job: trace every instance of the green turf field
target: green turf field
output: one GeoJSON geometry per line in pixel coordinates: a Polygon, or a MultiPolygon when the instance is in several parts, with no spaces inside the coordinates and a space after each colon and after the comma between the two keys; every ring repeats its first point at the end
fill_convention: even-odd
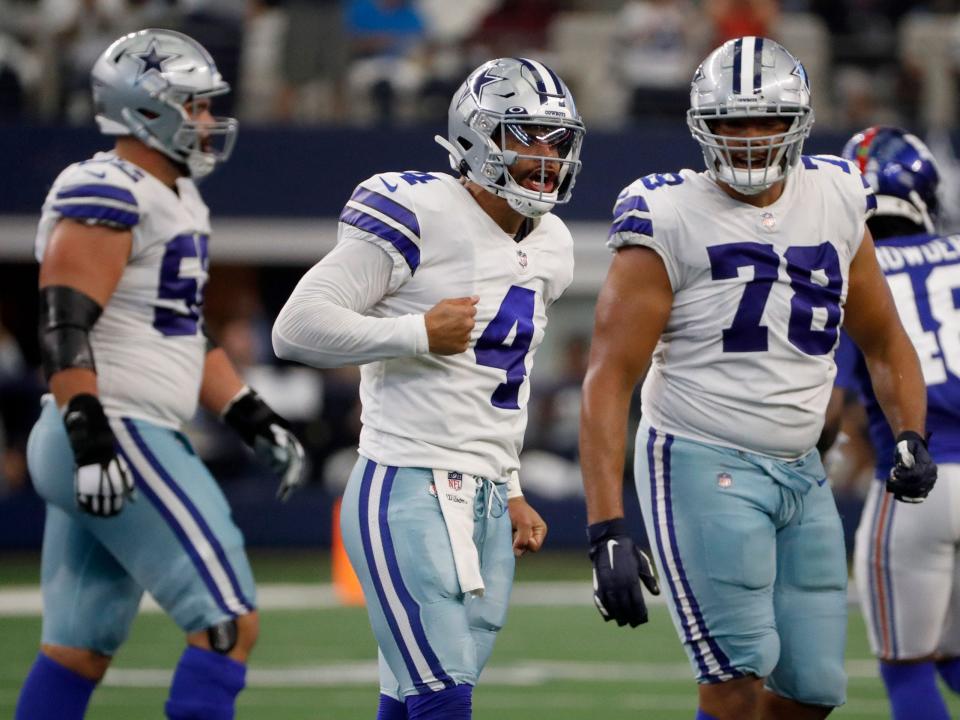
{"type": "MultiPolygon", "coordinates": [[[[653,608],[651,623],[633,631],[602,623],[590,605],[537,606],[529,603],[530,591],[523,592],[528,601],[514,608],[475,697],[475,719],[486,720],[531,716],[562,720],[676,720],[693,718],[696,692],[684,657],[664,607],[653,608]]],[[[249,685],[238,703],[238,720],[373,720],[376,700],[375,647],[362,609],[328,607],[262,611],[262,636],[250,668],[249,685]]],[[[87,717],[91,720],[161,720],[166,686],[183,644],[178,629],[161,614],[141,614],[104,685],[96,693],[87,717]]],[[[852,613],[848,649],[849,703],[831,717],[852,720],[890,716],[867,646],[860,614],[852,613]]],[[[11,717],[19,686],[35,652],[40,626],[39,616],[0,616],[0,633],[4,650],[0,658],[0,718],[11,717]]],[[[257,555],[254,565],[261,582],[323,582],[329,577],[324,557],[309,555],[257,555]]],[[[557,555],[525,559],[517,575],[524,588],[533,588],[534,603],[541,592],[545,602],[556,599],[556,592],[530,582],[584,580],[585,561],[557,555]]],[[[0,590],[36,582],[36,558],[0,558],[0,590]]],[[[953,715],[960,716],[960,701],[951,698],[953,715]]]]}

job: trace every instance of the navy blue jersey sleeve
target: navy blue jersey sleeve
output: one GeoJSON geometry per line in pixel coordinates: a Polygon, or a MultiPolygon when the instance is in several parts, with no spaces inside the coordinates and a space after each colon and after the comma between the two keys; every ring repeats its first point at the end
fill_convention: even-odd
{"type": "Polygon", "coordinates": [[[860,363],[860,351],[845,331],[840,333],[840,340],[835,355],[835,360],[837,371],[834,383],[836,387],[847,390],[858,391],[860,387],[857,369],[860,363]]]}

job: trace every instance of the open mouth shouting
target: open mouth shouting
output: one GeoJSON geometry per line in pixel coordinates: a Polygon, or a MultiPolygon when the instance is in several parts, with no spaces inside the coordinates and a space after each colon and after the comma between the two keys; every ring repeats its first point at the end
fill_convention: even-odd
{"type": "Polygon", "coordinates": [[[556,190],[558,183],[558,173],[549,170],[542,174],[539,169],[529,173],[518,183],[523,187],[538,193],[549,194],[556,190]]]}

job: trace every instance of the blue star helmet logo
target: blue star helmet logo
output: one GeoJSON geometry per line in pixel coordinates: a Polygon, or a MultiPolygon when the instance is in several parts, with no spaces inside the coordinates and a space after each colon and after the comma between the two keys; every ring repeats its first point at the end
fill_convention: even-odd
{"type": "Polygon", "coordinates": [[[146,52],[133,54],[134,57],[142,63],[142,67],[139,72],[138,77],[142,76],[152,70],[155,70],[162,73],[164,69],[163,65],[170,60],[180,57],[180,54],[170,53],[165,54],[158,51],[157,42],[154,38],[151,42],[146,52]]]}
{"type": "Polygon", "coordinates": [[[803,65],[799,62],[797,62],[794,69],[791,74],[799,77],[804,87],[809,91],[810,89],[810,85],[809,78],[803,65]]]}
{"type": "Polygon", "coordinates": [[[478,73],[471,83],[471,91],[478,103],[481,102],[484,89],[488,86],[507,79],[494,73],[496,68],[487,68],[482,73],[478,73]]]}

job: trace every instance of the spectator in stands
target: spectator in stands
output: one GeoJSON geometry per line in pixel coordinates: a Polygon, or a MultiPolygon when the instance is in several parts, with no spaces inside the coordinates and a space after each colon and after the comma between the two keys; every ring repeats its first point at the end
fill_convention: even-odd
{"type": "Polygon", "coordinates": [[[0,31],[0,121],[12,121],[21,117],[27,109],[27,88],[38,80],[40,69],[37,59],[12,35],[0,31]]]}
{"type": "Polygon", "coordinates": [[[689,0],[630,0],[622,6],[617,18],[617,31],[614,48],[614,67],[629,90],[628,114],[636,121],[654,116],[676,118],[685,112],[689,102],[689,80],[701,52],[698,34],[697,16],[689,0]]]}
{"type": "Polygon", "coordinates": [[[31,426],[37,416],[36,408],[41,394],[41,387],[35,372],[28,366],[17,341],[0,323],[0,497],[16,492],[25,486],[26,476],[26,440],[31,426]]]}
{"type": "Polygon", "coordinates": [[[586,371],[589,349],[589,338],[575,333],[567,338],[561,351],[561,366],[555,376],[542,387],[534,387],[531,392],[531,422],[528,446],[548,451],[569,460],[575,460],[578,456],[579,413],[583,379],[586,371]]]}
{"type": "Polygon", "coordinates": [[[350,70],[349,83],[353,92],[359,96],[369,95],[373,103],[375,119],[385,123],[393,122],[398,112],[398,96],[409,97],[416,93],[423,81],[423,73],[419,56],[422,52],[425,28],[413,0],[348,0],[346,8],[346,22],[353,60],[350,70]]]}
{"type": "Polygon", "coordinates": [[[499,7],[484,19],[474,39],[474,43],[483,47],[487,56],[508,56],[546,48],[550,23],[560,9],[559,0],[504,0],[499,7]]]}
{"type": "Polygon", "coordinates": [[[765,37],[769,36],[779,17],[779,0],[705,0],[703,7],[713,26],[713,39],[712,44],[719,45],[731,38],[747,36],[756,36],[765,37]]]}
{"type": "Polygon", "coordinates": [[[40,0],[38,21],[43,32],[51,36],[55,47],[60,83],[60,107],[62,114],[75,123],[86,123],[92,116],[89,91],[89,72],[100,53],[118,36],[145,26],[169,26],[173,16],[169,3],[164,0],[40,0]]]}
{"type": "Polygon", "coordinates": [[[283,89],[281,93],[279,119],[312,118],[330,120],[343,120],[346,115],[346,101],[343,81],[347,66],[347,39],[345,31],[344,2],[340,0],[281,0],[280,5],[286,15],[287,20],[282,43],[281,69],[283,89]],[[310,98],[317,94],[317,90],[327,102],[311,103],[310,98]]]}
{"type": "MultiPolygon", "coordinates": [[[[239,68],[243,37],[245,15],[248,5],[247,0],[177,0],[183,16],[177,29],[195,39],[209,51],[217,60],[217,66],[224,80],[235,88],[239,87],[239,68]]],[[[235,114],[236,96],[232,93],[218,99],[217,111],[228,115],[235,114]]],[[[144,26],[141,22],[138,26],[144,26]]]]}

